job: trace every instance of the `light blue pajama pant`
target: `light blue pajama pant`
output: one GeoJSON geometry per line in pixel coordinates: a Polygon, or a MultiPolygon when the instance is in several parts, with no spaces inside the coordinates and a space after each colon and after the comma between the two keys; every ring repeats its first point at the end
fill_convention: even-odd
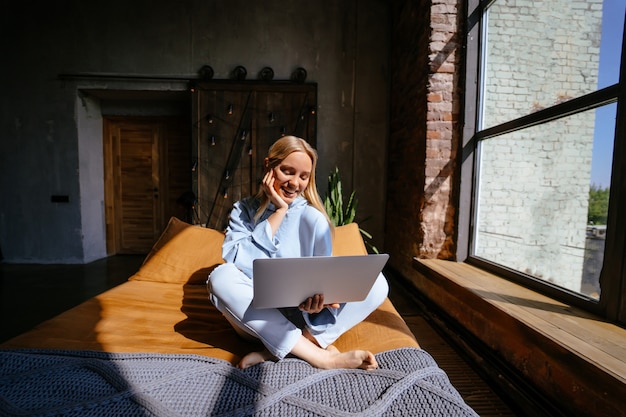
{"type": "MultiPolygon", "coordinates": [[[[253,291],[252,280],[231,263],[225,263],[216,268],[209,276],[207,283],[210,294],[210,300],[239,333],[243,332],[260,340],[272,355],[280,359],[289,354],[302,334],[302,330],[291,321],[278,309],[256,309],[252,307],[253,291]]],[[[325,348],[331,344],[345,332],[362,321],[379,306],[383,303],[388,294],[388,284],[385,278],[381,273],[364,301],[347,303],[342,305],[332,323],[307,325],[308,330],[321,347],[325,348]]],[[[303,314],[296,309],[290,309],[290,313],[303,314]]]]}

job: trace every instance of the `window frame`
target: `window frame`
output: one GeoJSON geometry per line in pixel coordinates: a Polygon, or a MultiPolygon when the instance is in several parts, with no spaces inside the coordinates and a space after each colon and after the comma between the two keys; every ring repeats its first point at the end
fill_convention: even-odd
{"type": "Polygon", "coordinates": [[[615,84],[593,92],[483,130],[478,130],[481,101],[480,96],[484,63],[484,16],[489,7],[498,0],[467,0],[466,4],[465,89],[463,128],[459,152],[460,168],[457,261],[469,263],[508,279],[563,302],[577,306],[602,316],[611,321],[626,324],[626,216],[618,216],[619,212],[626,213],[626,165],[618,162],[626,160],[626,90],[623,86],[626,79],[626,22],[623,35],[619,81],[615,84]],[[604,261],[600,277],[601,293],[598,301],[541,280],[472,255],[473,230],[476,218],[476,193],[479,170],[479,143],[501,135],[548,122],[615,102],[617,107],[607,227],[604,261]]]}

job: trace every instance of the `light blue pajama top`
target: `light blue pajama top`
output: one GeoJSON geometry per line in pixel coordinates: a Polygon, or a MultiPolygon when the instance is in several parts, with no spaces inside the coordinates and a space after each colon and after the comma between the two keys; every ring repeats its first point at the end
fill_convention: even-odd
{"type": "MultiPolygon", "coordinates": [[[[231,213],[222,250],[223,259],[227,262],[234,263],[236,267],[249,277],[253,279],[252,264],[255,258],[283,257],[324,256],[330,256],[332,252],[332,243],[330,226],[324,215],[317,209],[309,205],[307,200],[302,197],[298,197],[290,204],[286,214],[274,237],[267,219],[276,209],[271,203],[259,219],[255,222],[254,217],[261,202],[256,198],[250,197],[236,202],[231,213]]],[[[336,314],[343,308],[337,309],[327,308],[318,314],[310,315],[303,313],[304,318],[308,325],[319,328],[334,323],[336,314]]]]}

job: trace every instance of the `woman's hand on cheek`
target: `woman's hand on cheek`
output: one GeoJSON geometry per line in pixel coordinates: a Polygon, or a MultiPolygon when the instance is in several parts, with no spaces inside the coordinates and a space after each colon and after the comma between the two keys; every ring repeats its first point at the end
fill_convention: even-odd
{"type": "Polygon", "coordinates": [[[263,179],[262,186],[265,193],[273,204],[275,205],[277,209],[283,208],[287,209],[288,207],[287,203],[282,199],[276,190],[275,185],[276,180],[273,169],[269,169],[266,173],[263,179]]]}

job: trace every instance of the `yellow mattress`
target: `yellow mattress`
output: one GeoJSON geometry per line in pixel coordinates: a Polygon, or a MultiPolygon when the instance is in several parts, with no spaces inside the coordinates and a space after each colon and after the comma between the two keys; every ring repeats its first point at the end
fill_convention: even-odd
{"type": "MultiPolygon", "coordinates": [[[[0,345],[4,349],[28,348],[43,349],[88,350],[121,353],[138,352],[197,354],[226,360],[235,363],[249,351],[261,349],[260,345],[241,339],[218,311],[210,303],[205,282],[209,272],[222,262],[221,249],[223,234],[214,230],[192,226],[172,217],[165,231],[136,274],[123,284],[88,300],[77,306],[0,345]]],[[[334,345],[340,350],[365,349],[377,353],[402,347],[419,347],[415,338],[388,298],[384,303],[363,322],[344,334],[334,345]]],[[[357,225],[352,224],[335,228],[333,247],[335,255],[365,254],[366,250],[357,225]]]]}

